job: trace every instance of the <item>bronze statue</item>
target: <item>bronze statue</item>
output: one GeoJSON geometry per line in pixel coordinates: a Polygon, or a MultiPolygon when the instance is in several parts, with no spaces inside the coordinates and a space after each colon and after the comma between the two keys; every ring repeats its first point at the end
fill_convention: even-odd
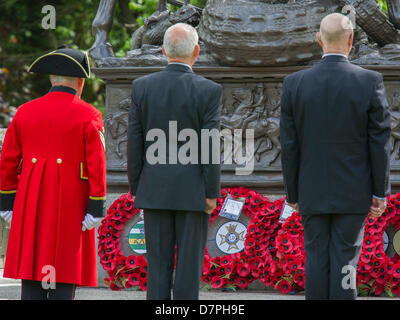
{"type": "MultiPolygon", "coordinates": [[[[235,129],[251,129],[254,133],[254,156],[255,174],[245,180],[232,173],[232,166],[223,166],[223,183],[227,185],[241,185],[262,190],[278,190],[283,186],[280,176],[280,100],[283,76],[293,69],[304,68],[321,58],[321,50],[316,41],[316,35],[322,18],[332,12],[351,13],[343,9],[354,7],[356,23],[354,49],[349,58],[355,64],[372,66],[378,65],[377,70],[383,73],[392,113],[392,148],[391,157],[393,177],[396,184],[400,187],[400,92],[397,73],[400,65],[400,0],[386,0],[388,8],[387,17],[379,8],[375,0],[208,0],[205,9],[195,8],[189,1],[159,0],[156,10],[145,22],[144,26],[132,32],[131,50],[122,58],[115,57],[109,39],[116,2],[124,0],[99,0],[100,4],[93,25],[93,34],[96,39],[90,52],[96,63],[95,75],[107,81],[107,115],[105,119],[109,180],[110,188],[119,192],[126,183],[126,131],[130,101],[129,90],[132,80],[143,74],[151,73],[167,64],[160,48],[164,32],[169,25],[179,22],[186,22],[195,25],[200,21],[198,28],[200,38],[201,54],[194,70],[222,84],[224,89],[221,111],[221,128],[234,132],[235,129]],[[167,3],[181,7],[176,13],[168,12],[167,3]],[[393,69],[380,67],[383,65],[392,65],[393,69]]],[[[242,151],[246,150],[246,140],[242,144],[242,151]]],[[[240,165],[233,162],[233,167],[240,165]]]]}
{"type": "Polygon", "coordinates": [[[111,43],[109,41],[109,34],[111,30],[113,22],[113,18],[116,4],[117,0],[100,0],[98,10],[92,24],[92,32],[95,37],[95,41],[89,51],[91,56],[96,59],[110,57],[114,56],[111,43]]]}
{"type": "MultiPolygon", "coordinates": [[[[167,29],[174,24],[179,23],[186,23],[196,27],[200,21],[200,15],[194,6],[186,4],[187,0],[184,5],[174,13],[172,13],[167,10],[159,11],[159,9],[147,19],[145,20],[144,25],[135,31],[132,37],[131,50],[141,48],[144,44],[157,45],[162,45],[164,33],[167,29]]],[[[159,6],[162,1],[159,1],[158,7],[163,8],[163,5],[159,6]]]]}
{"type": "MultiPolygon", "coordinates": [[[[144,44],[160,44],[160,39],[163,35],[167,27],[178,22],[185,22],[194,25],[199,23],[200,16],[202,9],[191,5],[189,0],[182,1],[176,0],[159,0],[156,11],[149,17],[148,21],[145,21],[145,25],[135,32],[134,35],[137,39],[132,38],[132,48],[137,48],[144,44]],[[178,12],[170,15],[167,9],[167,3],[184,8],[178,12]]],[[[112,46],[109,40],[109,36],[113,23],[113,18],[117,0],[100,0],[99,7],[92,25],[92,32],[95,37],[95,41],[89,50],[90,54],[94,59],[98,59],[110,57],[114,57],[112,46]]]]}

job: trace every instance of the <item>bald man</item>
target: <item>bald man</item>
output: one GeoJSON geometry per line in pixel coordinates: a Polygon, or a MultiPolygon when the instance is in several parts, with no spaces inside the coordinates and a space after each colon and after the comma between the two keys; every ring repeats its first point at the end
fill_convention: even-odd
{"type": "MultiPolygon", "coordinates": [[[[148,264],[147,299],[170,300],[173,287],[173,298],[179,300],[198,300],[200,278],[204,257],[209,216],[216,206],[216,198],[220,197],[220,165],[204,160],[203,150],[197,140],[205,130],[213,130],[219,133],[222,86],[193,73],[192,67],[199,54],[198,35],[194,28],[186,24],[176,24],[166,31],[162,49],[168,60],[168,66],[162,71],[134,80],[132,88],[132,104],[129,115],[128,138],[128,176],[135,207],[144,209],[145,234],[148,264]],[[174,283],[172,288],[172,278],[175,262],[176,251],[176,269],[174,283]]],[[[217,140],[212,139],[207,153],[211,160],[212,152],[220,153],[215,143],[219,142],[219,135],[217,140]]]]}
{"type": "Polygon", "coordinates": [[[281,124],[282,166],[288,203],[301,214],[304,231],[304,239],[306,254],[306,299],[355,299],[357,295],[356,284],[356,269],[362,246],[365,221],[368,213],[374,218],[379,217],[386,209],[386,197],[390,194],[389,173],[389,164],[390,113],[381,74],[351,64],[348,59],[353,40],[353,30],[351,21],[345,16],[340,14],[332,14],[324,17],[317,35],[317,40],[324,52],[322,60],[312,68],[295,73],[285,78],[281,100],[281,124]]]}

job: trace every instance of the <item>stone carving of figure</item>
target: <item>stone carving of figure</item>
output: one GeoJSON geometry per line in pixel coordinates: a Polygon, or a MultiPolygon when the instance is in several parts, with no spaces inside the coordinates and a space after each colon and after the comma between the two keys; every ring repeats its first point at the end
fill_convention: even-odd
{"type": "Polygon", "coordinates": [[[128,115],[131,102],[131,98],[130,97],[123,100],[119,103],[119,107],[120,111],[113,113],[107,115],[105,121],[106,128],[107,132],[112,136],[110,137],[114,140],[113,144],[116,146],[115,155],[120,159],[124,159],[126,154],[126,150],[122,150],[121,145],[127,142],[128,115]]]}
{"type": "Polygon", "coordinates": [[[392,156],[392,160],[400,160],[400,113],[396,111],[391,111],[391,126],[392,132],[391,130],[392,140],[392,147],[391,152],[392,156]]]}
{"type": "MultiPolygon", "coordinates": [[[[256,161],[261,162],[263,155],[268,152],[269,161],[265,164],[268,166],[272,165],[278,158],[281,150],[279,136],[280,138],[279,122],[279,118],[268,114],[267,102],[268,98],[264,83],[259,83],[253,88],[246,87],[233,89],[231,94],[234,100],[234,109],[232,113],[228,114],[224,114],[221,118],[222,128],[227,128],[231,130],[238,129],[247,130],[253,130],[255,142],[254,148],[256,161]]],[[[228,105],[222,109],[229,108],[228,105]]],[[[272,108],[275,110],[276,106],[272,108]]],[[[243,135],[245,136],[244,130],[243,135]]]]}
{"type": "Polygon", "coordinates": [[[243,124],[246,118],[250,117],[254,108],[253,105],[253,99],[252,90],[249,88],[242,87],[244,88],[236,88],[232,90],[232,97],[234,101],[233,105],[235,108],[232,114],[223,115],[221,118],[222,127],[230,129],[243,129],[243,124]]]}

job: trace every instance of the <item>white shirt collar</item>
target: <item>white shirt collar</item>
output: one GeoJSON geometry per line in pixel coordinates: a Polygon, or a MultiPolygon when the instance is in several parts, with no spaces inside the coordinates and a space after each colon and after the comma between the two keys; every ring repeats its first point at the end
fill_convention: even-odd
{"type": "Polygon", "coordinates": [[[189,65],[184,63],[175,62],[171,62],[167,64],[173,64],[182,65],[187,67],[191,69],[193,68],[189,65]]]}
{"type": "Polygon", "coordinates": [[[327,54],[323,54],[322,58],[329,56],[341,56],[346,58],[347,60],[348,58],[345,54],[337,53],[325,53],[327,54]]]}

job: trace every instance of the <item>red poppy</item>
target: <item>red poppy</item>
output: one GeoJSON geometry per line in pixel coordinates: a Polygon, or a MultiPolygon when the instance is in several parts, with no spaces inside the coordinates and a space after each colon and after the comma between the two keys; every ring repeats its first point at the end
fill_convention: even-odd
{"type": "Polygon", "coordinates": [[[363,247],[364,248],[369,248],[376,247],[376,242],[375,242],[373,237],[366,237],[368,238],[364,238],[363,247]]]}
{"type": "Polygon", "coordinates": [[[220,266],[221,264],[221,257],[217,256],[216,257],[212,259],[212,262],[217,265],[220,266]]]}
{"type": "Polygon", "coordinates": [[[141,280],[147,279],[147,272],[145,268],[141,267],[140,266],[138,273],[141,280]]]}
{"type": "Polygon", "coordinates": [[[208,274],[203,274],[203,277],[202,275],[201,280],[205,283],[209,283],[211,280],[211,276],[208,274]]]}
{"type": "Polygon", "coordinates": [[[140,282],[140,285],[139,283],[140,288],[142,291],[146,291],[147,289],[147,279],[145,280],[140,282]]]}
{"type": "Polygon", "coordinates": [[[203,265],[203,274],[207,274],[210,270],[211,268],[211,264],[210,260],[204,260],[203,265]]]}
{"type": "Polygon", "coordinates": [[[127,212],[131,211],[133,208],[133,201],[126,201],[124,204],[124,211],[127,212]]]}
{"type": "Polygon", "coordinates": [[[147,267],[147,262],[142,255],[138,255],[136,258],[136,265],[139,266],[143,267],[147,267]]]}
{"type": "Polygon", "coordinates": [[[248,282],[247,278],[243,277],[239,277],[235,279],[235,284],[236,284],[238,288],[243,289],[247,289],[248,287],[249,282],[248,282]]]}
{"type": "Polygon", "coordinates": [[[286,294],[290,293],[292,289],[291,285],[290,284],[287,280],[283,279],[279,281],[277,285],[277,288],[281,293],[286,294]]]}
{"type": "Polygon", "coordinates": [[[222,278],[218,276],[214,276],[211,280],[211,286],[214,288],[219,288],[223,287],[226,283],[226,279],[224,278],[222,278]]]}
{"type": "Polygon", "coordinates": [[[305,276],[302,274],[298,274],[296,273],[294,277],[294,282],[301,287],[304,288],[305,282],[305,276]]]}
{"type": "Polygon", "coordinates": [[[251,270],[249,264],[250,263],[242,263],[237,266],[237,272],[240,277],[245,277],[249,274],[251,270]]]}
{"type": "Polygon", "coordinates": [[[400,265],[398,262],[395,266],[394,264],[392,268],[392,273],[393,277],[398,278],[400,278],[400,265]]]}
{"type": "Polygon", "coordinates": [[[377,297],[378,296],[382,294],[384,290],[384,286],[380,284],[376,283],[376,285],[374,293],[377,297]]]}
{"type": "Polygon", "coordinates": [[[123,289],[114,283],[111,283],[110,285],[110,289],[114,291],[120,291],[123,289]]]}
{"type": "Polygon", "coordinates": [[[124,223],[120,220],[116,220],[114,224],[114,230],[118,230],[116,231],[120,232],[122,231],[124,227],[124,223]]]}
{"type": "Polygon", "coordinates": [[[229,255],[225,255],[227,256],[223,256],[220,260],[221,266],[226,266],[230,264],[231,264],[232,260],[232,257],[229,255]]]}
{"type": "Polygon", "coordinates": [[[250,236],[250,235],[255,233],[257,231],[256,226],[256,224],[252,222],[248,225],[247,231],[247,235],[250,236]]]}
{"type": "Polygon", "coordinates": [[[126,265],[129,269],[134,268],[137,266],[136,263],[136,256],[134,255],[130,255],[130,256],[126,258],[126,265]]]}
{"type": "Polygon", "coordinates": [[[362,253],[360,256],[360,261],[363,263],[367,263],[371,261],[372,257],[372,255],[367,253],[362,253]]]}
{"type": "Polygon", "coordinates": [[[140,281],[140,277],[138,272],[134,272],[128,275],[128,280],[131,285],[135,287],[139,285],[140,281]]]}
{"type": "Polygon", "coordinates": [[[400,295],[400,284],[396,284],[392,286],[391,289],[392,293],[399,295],[400,295]]]}
{"type": "Polygon", "coordinates": [[[386,284],[387,280],[388,280],[389,276],[388,274],[384,273],[384,268],[383,271],[380,273],[379,274],[376,278],[376,282],[381,285],[382,285],[386,284]]]}
{"type": "Polygon", "coordinates": [[[111,258],[110,260],[110,256],[106,255],[101,258],[100,261],[103,266],[103,267],[106,271],[110,271],[114,269],[115,267],[115,263],[111,258]]]}

